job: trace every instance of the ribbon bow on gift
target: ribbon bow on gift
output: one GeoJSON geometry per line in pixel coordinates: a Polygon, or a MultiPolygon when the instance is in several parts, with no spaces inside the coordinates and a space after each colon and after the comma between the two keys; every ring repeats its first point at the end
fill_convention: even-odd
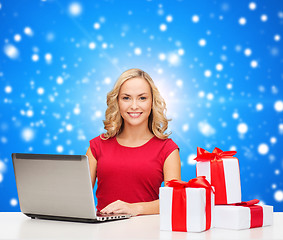
{"type": "Polygon", "coordinates": [[[231,158],[238,152],[234,151],[223,151],[219,148],[215,148],[212,153],[209,152],[199,147],[197,149],[197,156],[194,160],[198,162],[210,162],[210,179],[211,185],[215,187],[215,203],[216,205],[221,204],[227,204],[227,200],[226,185],[224,170],[223,159],[227,158],[231,158]]]}
{"type": "Polygon", "coordinates": [[[186,197],[186,188],[190,187],[191,188],[205,188],[206,190],[206,226],[206,230],[210,229],[211,223],[211,191],[215,192],[214,191],[209,182],[205,178],[205,176],[199,176],[199,177],[192,179],[188,182],[183,181],[174,179],[166,183],[166,186],[173,187],[172,211],[172,231],[187,231],[187,227],[186,218],[187,212],[186,208],[187,204],[186,197]]]}
{"type": "Polygon", "coordinates": [[[249,201],[232,204],[231,205],[247,207],[250,208],[251,217],[250,224],[250,228],[261,227],[262,227],[263,223],[263,209],[260,205],[254,205],[260,202],[259,201],[258,199],[254,199],[249,201]]]}
{"type": "Polygon", "coordinates": [[[220,149],[216,147],[214,149],[212,153],[209,152],[199,147],[197,147],[197,156],[194,160],[202,162],[205,161],[215,161],[220,160],[223,158],[230,158],[234,156],[237,152],[235,151],[223,151],[220,149]]]}

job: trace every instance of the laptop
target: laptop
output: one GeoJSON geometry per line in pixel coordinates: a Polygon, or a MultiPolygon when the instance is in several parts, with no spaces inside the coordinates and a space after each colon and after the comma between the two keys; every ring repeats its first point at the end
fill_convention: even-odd
{"type": "Polygon", "coordinates": [[[129,218],[132,215],[122,214],[102,214],[96,212],[89,168],[88,158],[84,155],[62,155],[40,154],[33,154],[13,153],[12,157],[17,188],[20,206],[22,212],[29,217],[34,218],[71,221],[93,223],[129,218]]]}

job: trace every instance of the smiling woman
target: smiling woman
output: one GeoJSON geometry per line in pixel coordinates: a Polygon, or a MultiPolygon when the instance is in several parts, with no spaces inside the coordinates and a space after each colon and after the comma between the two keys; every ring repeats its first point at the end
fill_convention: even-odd
{"type": "Polygon", "coordinates": [[[154,83],[148,74],[139,69],[131,69],[123,73],[115,84],[113,90],[108,93],[107,98],[107,107],[104,124],[107,132],[91,140],[87,155],[89,159],[91,177],[93,186],[97,177],[98,183],[96,195],[98,203],[97,209],[103,213],[125,213],[133,216],[145,214],[155,214],[159,213],[159,202],[158,198],[160,185],[164,181],[166,182],[172,179],[180,179],[181,175],[181,166],[178,146],[174,143],[172,139],[168,138],[169,134],[165,133],[168,125],[168,120],[165,115],[166,105],[154,83]]]}

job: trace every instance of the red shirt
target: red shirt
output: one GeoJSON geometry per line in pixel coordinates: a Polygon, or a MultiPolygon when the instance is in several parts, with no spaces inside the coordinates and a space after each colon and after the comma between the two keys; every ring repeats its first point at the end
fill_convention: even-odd
{"type": "Polygon", "coordinates": [[[97,176],[98,182],[96,194],[98,204],[97,205],[97,210],[101,210],[109,204],[117,200],[121,200],[129,203],[153,201],[159,199],[159,189],[164,179],[163,170],[163,166],[166,159],[175,149],[179,149],[177,145],[169,138],[165,140],[160,139],[155,136],[142,146],[136,147],[128,147],[120,145],[117,141],[115,136],[107,140],[103,140],[98,136],[90,141],[90,147],[93,155],[97,161],[97,176]]]}

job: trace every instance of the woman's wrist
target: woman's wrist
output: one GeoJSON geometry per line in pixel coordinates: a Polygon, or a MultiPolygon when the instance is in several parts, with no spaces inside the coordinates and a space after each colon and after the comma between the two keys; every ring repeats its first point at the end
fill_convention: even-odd
{"type": "Polygon", "coordinates": [[[136,216],[144,214],[143,213],[143,204],[141,203],[135,203],[131,204],[134,206],[134,211],[136,214],[135,213],[136,216]]]}

